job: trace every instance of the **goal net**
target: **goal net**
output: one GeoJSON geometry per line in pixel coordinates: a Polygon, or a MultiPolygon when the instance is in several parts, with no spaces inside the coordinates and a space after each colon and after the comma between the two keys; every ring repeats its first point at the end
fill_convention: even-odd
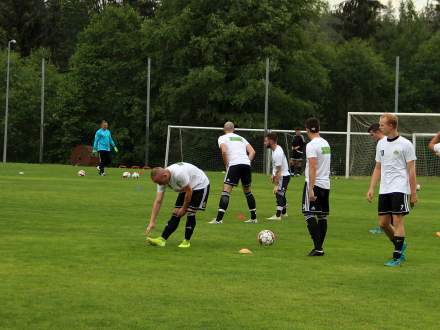
{"type": "MultiPolygon", "coordinates": [[[[375,165],[376,142],[371,139],[367,133],[367,130],[371,124],[378,123],[382,113],[362,113],[348,112],[347,129],[346,169],[345,172],[346,177],[355,176],[370,176],[375,165]]],[[[422,176],[431,176],[440,175],[440,159],[429,151],[428,147],[429,141],[436,132],[440,130],[440,114],[426,113],[398,113],[399,125],[398,131],[400,135],[412,141],[415,148],[417,159],[416,163],[417,175],[422,176]]]]}
{"type": "MultiPolygon", "coordinates": [[[[182,161],[188,162],[208,171],[223,171],[224,167],[217,141],[219,136],[223,134],[223,128],[211,127],[169,126],[168,129],[166,154],[165,159],[165,166],[174,163],[182,161]]],[[[264,129],[259,129],[237,128],[236,133],[242,136],[252,145],[256,152],[256,157],[252,164],[254,172],[265,173],[270,173],[270,150],[264,149],[264,129]]],[[[332,175],[344,175],[345,167],[346,141],[346,132],[327,132],[323,131],[320,135],[328,141],[332,149],[332,175]]],[[[292,152],[291,147],[294,135],[294,131],[288,130],[283,130],[271,129],[267,131],[278,134],[278,144],[282,146],[287,157],[289,160],[292,152]]],[[[307,135],[303,131],[302,134],[308,143],[307,135]]]]}

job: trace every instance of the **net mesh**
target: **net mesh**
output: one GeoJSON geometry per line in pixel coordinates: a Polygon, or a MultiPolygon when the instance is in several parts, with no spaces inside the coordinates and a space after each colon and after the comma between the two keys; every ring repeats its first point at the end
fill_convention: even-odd
{"type": "MultiPolygon", "coordinates": [[[[417,175],[422,176],[433,176],[440,175],[439,158],[432,154],[428,148],[429,138],[433,133],[438,131],[440,127],[440,116],[433,114],[422,114],[415,116],[410,116],[403,114],[398,114],[399,122],[399,134],[413,142],[415,147],[417,158],[418,158],[416,163],[417,175]]],[[[367,133],[367,131],[371,124],[379,122],[380,114],[361,114],[351,113],[351,119],[350,130],[352,134],[350,136],[351,141],[350,146],[349,176],[370,176],[375,165],[376,142],[371,139],[367,133]]]]}
{"type": "MultiPolygon", "coordinates": [[[[168,157],[168,164],[175,163],[181,161],[189,162],[207,171],[223,171],[224,167],[217,141],[219,136],[224,132],[220,129],[216,130],[198,127],[199,128],[171,127],[170,131],[168,157]]],[[[332,149],[332,175],[344,175],[345,167],[346,133],[342,132],[338,134],[329,134],[322,132],[321,136],[328,141],[332,149]]],[[[264,131],[242,131],[238,128],[236,133],[242,136],[252,145],[256,152],[256,157],[252,165],[255,172],[263,173],[264,169],[264,131]]],[[[289,160],[291,156],[291,145],[294,135],[293,131],[270,130],[278,135],[278,142],[283,148],[289,160]]],[[[307,135],[303,134],[303,135],[308,143],[307,135]]]]}

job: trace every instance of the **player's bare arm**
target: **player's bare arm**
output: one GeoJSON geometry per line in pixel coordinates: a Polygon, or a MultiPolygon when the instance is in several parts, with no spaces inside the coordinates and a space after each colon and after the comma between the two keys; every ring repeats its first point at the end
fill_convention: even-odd
{"type": "Polygon", "coordinates": [[[316,180],[317,166],[317,158],[315,157],[310,157],[312,158],[308,158],[309,164],[309,185],[308,189],[309,199],[310,201],[314,201],[316,200],[316,196],[314,194],[314,188],[316,180]]]}
{"type": "Polygon", "coordinates": [[[227,155],[227,148],[226,144],[221,144],[220,146],[223,162],[226,169],[228,168],[229,161],[227,155]]]}
{"type": "Polygon", "coordinates": [[[251,162],[252,161],[256,158],[255,157],[256,153],[253,147],[249,144],[246,147],[246,149],[248,156],[251,162]]]}
{"type": "Polygon", "coordinates": [[[156,197],[153,203],[152,212],[151,210],[150,220],[145,233],[148,236],[153,229],[154,229],[157,222],[157,217],[160,211],[162,204],[164,196],[164,192],[157,192],[156,197]]]}
{"type": "Polygon", "coordinates": [[[278,189],[278,185],[282,176],[282,167],[280,166],[276,166],[275,170],[276,170],[275,174],[272,178],[272,181],[275,185],[273,190],[275,194],[276,193],[278,189]]]}
{"type": "Polygon", "coordinates": [[[411,207],[414,207],[417,202],[417,195],[416,190],[417,192],[416,172],[415,165],[415,161],[411,161],[407,163],[407,168],[409,176],[410,191],[411,191],[410,201],[411,207]]]}
{"type": "Polygon", "coordinates": [[[380,179],[381,175],[381,164],[380,162],[376,162],[375,168],[374,168],[372,176],[370,181],[370,185],[367,194],[367,200],[371,203],[373,199],[374,195],[374,191],[376,186],[380,179]]]}
{"type": "Polygon", "coordinates": [[[182,192],[185,192],[185,196],[182,208],[175,210],[175,215],[178,217],[182,217],[187,213],[188,207],[190,203],[192,196],[193,191],[191,187],[188,185],[182,188],[182,192]]]}
{"type": "Polygon", "coordinates": [[[431,151],[435,152],[435,145],[439,143],[440,143],[440,130],[431,140],[428,146],[428,147],[431,151]]]}

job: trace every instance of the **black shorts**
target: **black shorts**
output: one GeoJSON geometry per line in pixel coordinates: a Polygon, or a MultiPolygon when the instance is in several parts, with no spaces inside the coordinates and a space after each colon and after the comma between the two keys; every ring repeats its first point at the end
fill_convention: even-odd
{"type": "Polygon", "coordinates": [[[288,187],[288,185],[290,181],[290,176],[282,176],[279,181],[277,189],[277,193],[280,194],[284,195],[285,194],[288,187]]]}
{"type": "MultiPolygon", "coordinates": [[[[209,185],[203,189],[195,190],[193,190],[192,196],[189,205],[188,210],[196,211],[199,210],[203,211],[206,209],[206,205],[208,200],[210,188],[210,185],[209,185]]],[[[181,192],[178,196],[175,204],[175,208],[182,208],[183,206],[185,196],[186,192],[181,192]]]]}
{"type": "Polygon", "coordinates": [[[296,151],[293,151],[291,157],[292,160],[298,161],[302,161],[304,156],[304,154],[296,151]]]}
{"type": "Polygon", "coordinates": [[[330,213],[329,200],[329,196],[330,190],[319,187],[315,185],[313,189],[315,196],[317,199],[313,202],[309,200],[308,187],[307,181],[304,186],[303,192],[302,205],[302,210],[303,214],[307,215],[308,214],[327,215],[330,213]]]}
{"type": "Polygon", "coordinates": [[[394,214],[399,215],[407,215],[410,211],[409,195],[404,193],[396,192],[395,193],[381,194],[379,195],[378,210],[378,215],[384,215],[388,214],[390,215],[394,214]]]}
{"type": "Polygon", "coordinates": [[[240,180],[241,180],[242,185],[245,187],[250,186],[252,181],[252,176],[251,165],[239,164],[237,165],[233,165],[229,167],[225,176],[224,183],[233,186],[237,186],[240,180]]]}

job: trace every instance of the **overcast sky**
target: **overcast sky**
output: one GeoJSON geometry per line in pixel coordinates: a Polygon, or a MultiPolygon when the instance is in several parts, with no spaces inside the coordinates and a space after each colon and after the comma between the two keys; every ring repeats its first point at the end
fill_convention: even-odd
{"type": "MultiPolygon", "coordinates": [[[[427,1],[428,0],[413,0],[415,4],[417,9],[421,9],[422,8],[426,5],[427,1]]],[[[341,3],[343,1],[339,0],[328,0],[332,7],[337,4],[341,3]]],[[[400,0],[392,0],[392,2],[395,8],[399,8],[398,7],[400,3],[400,0]]],[[[388,2],[388,0],[381,0],[382,3],[387,4],[388,2]]]]}

